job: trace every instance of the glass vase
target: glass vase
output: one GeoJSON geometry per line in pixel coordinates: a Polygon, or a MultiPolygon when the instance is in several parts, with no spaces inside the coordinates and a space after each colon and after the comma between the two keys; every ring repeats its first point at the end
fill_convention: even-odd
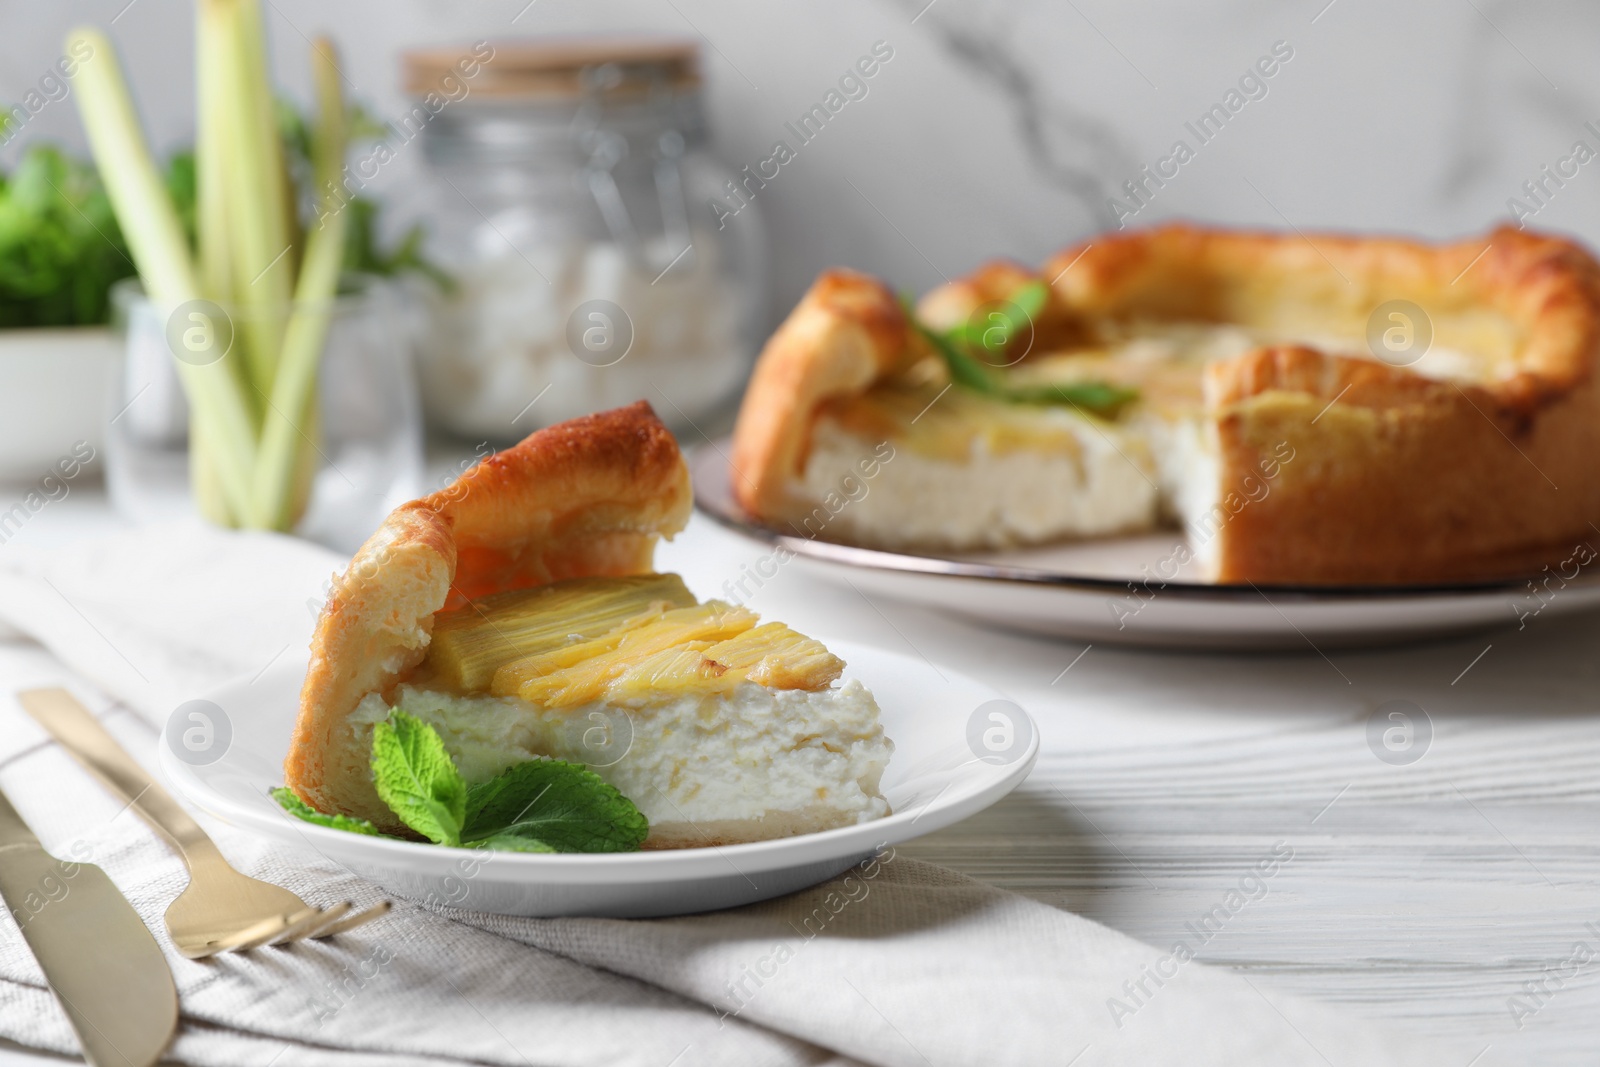
{"type": "MultiPolygon", "coordinates": [[[[304,436],[309,489],[292,532],[341,551],[354,551],[394,507],[420,494],[423,482],[423,445],[420,410],[412,363],[413,317],[381,278],[347,276],[335,301],[319,369],[315,424],[304,436]]],[[[169,338],[171,312],[148,299],[135,278],[113,288],[114,324],[123,339],[123,364],[112,388],[106,452],[107,493],[118,512],[140,523],[200,515],[191,483],[189,408],[176,370],[169,338]]],[[[246,320],[233,309],[222,309],[235,325],[246,320]]]]}

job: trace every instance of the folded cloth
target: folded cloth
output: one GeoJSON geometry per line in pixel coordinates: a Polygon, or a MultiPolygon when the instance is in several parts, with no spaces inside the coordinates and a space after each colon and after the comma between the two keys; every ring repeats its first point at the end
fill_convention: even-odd
{"type": "MultiPolygon", "coordinates": [[[[185,883],[181,864],[152,831],[114,800],[23,714],[8,691],[42,683],[72,685],[134,754],[152,766],[160,728],[170,709],[229,679],[257,674],[308,640],[318,602],[343,559],[294,539],[187,525],[142,529],[57,552],[7,550],[0,560],[0,620],[38,641],[0,643],[0,784],[56,854],[101,865],[135,905],[166,950],[182,997],[182,1024],[170,1056],[179,1063],[234,1065],[502,1064],[511,1065],[949,1065],[1004,1064],[1373,1065],[1454,1062],[1452,1051],[1425,1050],[1374,1026],[1272,992],[1233,974],[1145,945],[1096,923],[887,850],[832,882],[773,901],[714,914],[662,920],[526,919],[400,901],[391,915],[336,939],[195,962],[178,957],[166,937],[160,915],[185,883]]],[[[236,867],[315,899],[373,903],[386,894],[317,851],[264,842],[201,815],[201,820],[236,867]]],[[[0,1036],[28,1046],[71,1053],[75,1041],[13,923],[0,924],[0,1036]]]]}

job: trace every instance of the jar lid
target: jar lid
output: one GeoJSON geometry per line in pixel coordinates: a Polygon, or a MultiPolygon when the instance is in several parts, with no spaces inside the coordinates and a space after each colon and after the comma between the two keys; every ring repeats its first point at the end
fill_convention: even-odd
{"type": "Polygon", "coordinates": [[[639,36],[552,36],[495,41],[472,46],[415,49],[401,55],[405,91],[415,95],[458,88],[463,79],[471,86],[471,93],[501,98],[575,96],[588,92],[623,93],[647,92],[655,87],[690,88],[699,85],[698,44],[692,39],[639,36]],[[469,75],[472,64],[479,69],[469,75]]]}

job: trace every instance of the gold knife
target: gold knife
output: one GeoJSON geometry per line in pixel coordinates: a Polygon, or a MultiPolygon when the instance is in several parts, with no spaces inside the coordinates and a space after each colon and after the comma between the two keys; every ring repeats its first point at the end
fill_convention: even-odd
{"type": "Polygon", "coordinates": [[[0,898],[6,903],[80,1041],[84,1058],[91,1067],[151,1067],[169,1043],[177,1024],[178,1000],[172,976],[159,946],[134,909],[100,868],[91,864],[57,859],[46,850],[0,791],[0,898]]]}

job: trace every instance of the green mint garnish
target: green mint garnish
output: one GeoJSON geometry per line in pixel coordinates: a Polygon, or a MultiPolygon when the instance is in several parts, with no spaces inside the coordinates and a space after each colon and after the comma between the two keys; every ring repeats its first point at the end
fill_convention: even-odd
{"type": "Polygon", "coordinates": [[[1030,326],[1044,309],[1048,301],[1049,289],[1044,281],[1035,281],[1016,291],[1009,300],[990,310],[983,321],[969,321],[949,331],[946,336],[952,343],[998,356],[1017,334],[1030,326]]]}
{"type": "Polygon", "coordinates": [[[472,787],[468,794],[464,842],[485,847],[521,847],[495,843],[511,839],[537,842],[556,852],[612,852],[637,850],[648,834],[648,821],[627,798],[593,771],[581,766],[557,760],[533,760],[514,765],[495,778],[472,787]]]}
{"type": "MultiPolygon", "coordinates": [[[[394,708],[388,720],[374,726],[371,763],[378,795],[404,824],[436,844],[532,853],[636,851],[648,835],[648,821],[632,802],[590,769],[550,758],[517,763],[489,781],[468,787],[435,728],[425,722],[394,708]]],[[[357,833],[388,837],[366,820],[340,815],[327,815],[307,805],[285,786],[270,792],[286,811],[308,822],[357,833]]]]}
{"type": "Polygon", "coordinates": [[[1112,415],[1123,406],[1138,398],[1138,390],[1098,380],[1086,380],[1068,383],[1050,383],[1027,386],[1009,387],[1006,398],[1011,402],[1029,404],[1066,404],[1103,415],[1112,415]]]}
{"type": "Polygon", "coordinates": [[[395,708],[387,721],[374,724],[371,762],[377,794],[404,824],[437,844],[460,845],[465,821],[467,786],[435,729],[423,721],[395,708]]]}
{"type": "Polygon", "coordinates": [[[536,838],[519,836],[514,834],[506,833],[495,835],[468,843],[468,847],[493,850],[552,854],[562,851],[536,838]]]}
{"type": "Polygon", "coordinates": [[[305,803],[287,787],[279,787],[269,791],[271,795],[287,813],[307,822],[335,829],[373,836],[387,836],[366,820],[350,816],[325,814],[305,803]]]}
{"type": "Polygon", "coordinates": [[[1003,372],[987,364],[973,352],[1000,355],[1013,337],[1043,310],[1048,299],[1048,287],[1043,281],[1036,281],[1015,292],[1007,305],[991,313],[991,322],[966,322],[941,334],[916,319],[910,297],[903,298],[910,323],[942,359],[953,384],[1002,402],[1039,405],[1063,405],[1104,417],[1113,417],[1121,408],[1139,397],[1137,390],[1099,380],[1012,386],[1003,372]]]}

